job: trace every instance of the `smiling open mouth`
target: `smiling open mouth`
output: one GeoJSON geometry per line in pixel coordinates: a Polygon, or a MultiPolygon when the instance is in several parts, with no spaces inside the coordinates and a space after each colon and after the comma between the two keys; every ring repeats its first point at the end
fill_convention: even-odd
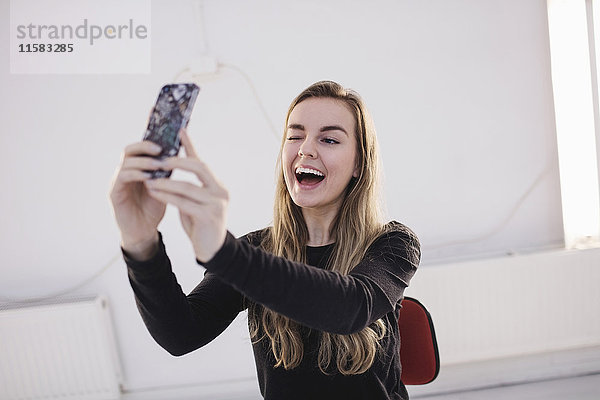
{"type": "Polygon", "coordinates": [[[310,185],[314,185],[322,181],[325,177],[323,173],[314,169],[298,167],[295,172],[296,177],[299,183],[304,184],[310,185]]]}

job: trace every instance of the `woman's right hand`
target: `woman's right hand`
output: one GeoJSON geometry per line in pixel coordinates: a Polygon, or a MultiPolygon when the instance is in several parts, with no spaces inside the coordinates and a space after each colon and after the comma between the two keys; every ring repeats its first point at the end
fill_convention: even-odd
{"type": "Polygon", "coordinates": [[[150,258],[155,251],[158,241],[158,233],[157,228],[165,213],[166,205],[150,196],[143,182],[152,178],[150,173],[143,171],[155,170],[161,167],[161,162],[149,156],[160,154],[161,147],[149,141],[143,141],[127,146],[124,151],[121,164],[117,171],[111,187],[110,197],[114,213],[121,235],[121,245],[126,252],[135,259],[142,260],[150,258]]]}

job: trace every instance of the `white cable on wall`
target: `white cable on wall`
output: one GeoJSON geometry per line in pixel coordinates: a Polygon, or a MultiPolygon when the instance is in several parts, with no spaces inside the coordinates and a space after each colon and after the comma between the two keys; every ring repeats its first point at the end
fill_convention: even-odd
{"type": "Polygon", "coordinates": [[[92,282],[110,268],[115,263],[122,258],[121,252],[118,252],[105,264],[96,272],[89,277],[77,284],[62,290],[43,295],[43,296],[19,298],[0,295],[0,302],[7,303],[34,303],[41,302],[58,298],[72,293],[92,282]]]}
{"type": "Polygon", "coordinates": [[[538,175],[525,191],[518,199],[515,205],[511,209],[504,219],[495,227],[494,227],[487,232],[472,238],[462,239],[438,243],[426,248],[430,251],[459,245],[463,245],[475,243],[483,241],[497,234],[507,226],[517,213],[526,200],[534,190],[552,171],[556,169],[556,165],[549,165],[538,175]]]}
{"type": "Polygon", "coordinates": [[[279,141],[280,143],[283,132],[279,132],[270,118],[265,106],[261,98],[258,93],[257,89],[249,75],[240,68],[232,64],[219,63],[219,65],[225,68],[230,69],[238,73],[245,79],[248,84],[259,107],[265,119],[269,125],[270,129],[278,143],[279,141]]]}

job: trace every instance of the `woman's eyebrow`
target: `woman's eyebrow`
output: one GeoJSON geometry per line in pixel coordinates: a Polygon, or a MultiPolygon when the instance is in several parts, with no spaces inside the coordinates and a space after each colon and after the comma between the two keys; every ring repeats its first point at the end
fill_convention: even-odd
{"type": "Polygon", "coordinates": [[[321,132],[323,132],[337,130],[344,132],[347,136],[348,135],[347,131],[342,127],[338,125],[328,125],[330,126],[325,126],[320,129],[321,132]]]}
{"type": "MultiPolygon", "coordinates": [[[[334,131],[337,130],[341,131],[347,135],[348,135],[347,131],[342,127],[338,125],[328,125],[320,128],[320,132],[334,131]]],[[[298,124],[290,124],[289,126],[288,124],[288,129],[299,130],[304,131],[305,129],[304,125],[298,124]]]]}

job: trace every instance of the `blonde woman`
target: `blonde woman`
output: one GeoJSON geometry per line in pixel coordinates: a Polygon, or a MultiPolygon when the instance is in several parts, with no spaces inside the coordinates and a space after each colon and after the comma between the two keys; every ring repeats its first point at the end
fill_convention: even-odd
{"type": "Polygon", "coordinates": [[[247,309],[260,389],[264,399],[407,399],[408,395],[400,377],[398,314],[404,290],[415,272],[420,258],[419,242],[413,232],[399,222],[380,222],[377,197],[378,165],[376,136],[366,109],[358,94],[330,81],[322,81],[309,86],[289,106],[279,159],[273,226],[235,238],[227,231],[226,216],[228,193],[205,164],[199,160],[185,131],[181,131],[186,157],[173,157],[160,162],[145,156],[156,154],[161,150],[148,141],[127,146],[111,192],[111,200],[121,235],[123,253],[140,313],[154,339],[171,354],[183,355],[207,344],[225,330],[239,312],[247,309]],[[207,271],[203,279],[191,293],[185,295],[176,281],[157,226],[164,215],[166,204],[172,204],[179,209],[183,227],[192,243],[197,260],[207,271]],[[168,179],[151,179],[146,170],[156,169],[192,171],[201,183],[195,184],[168,179]]]}

